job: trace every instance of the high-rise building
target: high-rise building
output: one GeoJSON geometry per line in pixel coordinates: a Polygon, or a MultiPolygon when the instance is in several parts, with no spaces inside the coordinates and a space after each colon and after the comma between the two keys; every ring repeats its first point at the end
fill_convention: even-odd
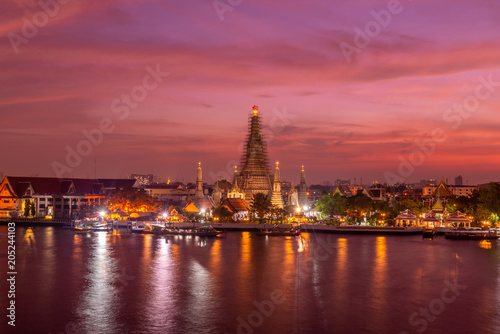
{"type": "Polygon", "coordinates": [[[463,177],[460,175],[456,177],[455,180],[455,186],[462,186],[463,184],[463,177]]]}
{"type": "Polygon", "coordinates": [[[255,194],[259,193],[263,193],[269,196],[272,192],[269,170],[268,166],[267,149],[262,135],[261,126],[260,112],[257,106],[253,106],[249,119],[249,129],[241,160],[241,171],[239,177],[238,183],[245,195],[245,202],[251,203],[255,194]]]}
{"type": "Polygon", "coordinates": [[[271,203],[275,206],[279,208],[283,208],[284,206],[283,199],[281,191],[281,180],[279,166],[279,162],[276,162],[275,175],[274,174],[273,190],[272,194],[271,203]]]}
{"type": "Polygon", "coordinates": [[[309,203],[307,193],[307,187],[305,177],[305,173],[304,166],[302,166],[301,174],[301,178],[299,186],[298,197],[298,203],[301,208],[308,207],[309,203]]]}

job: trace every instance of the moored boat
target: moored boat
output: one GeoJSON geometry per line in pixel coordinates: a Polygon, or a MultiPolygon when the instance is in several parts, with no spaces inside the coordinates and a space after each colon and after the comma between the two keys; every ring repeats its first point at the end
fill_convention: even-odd
{"type": "Polygon", "coordinates": [[[435,229],[433,228],[424,228],[422,232],[422,237],[425,238],[433,238],[436,233],[435,229]]]}
{"type": "Polygon", "coordinates": [[[300,228],[293,228],[295,227],[285,229],[281,229],[275,226],[276,227],[274,227],[270,229],[262,229],[257,232],[258,235],[267,236],[297,236],[301,234],[300,228]]]}
{"type": "Polygon", "coordinates": [[[95,223],[92,225],[93,231],[98,232],[107,232],[111,229],[110,228],[107,223],[97,222],[99,223],[95,223]]]}
{"type": "Polygon", "coordinates": [[[192,236],[199,236],[214,237],[220,235],[222,232],[216,230],[211,226],[204,226],[206,227],[194,228],[183,229],[173,228],[168,228],[164,230],[163,234],[168,235],[192,236]]]}
{"type": "Polygon", "coordinates": [[[164,226],[160,225],[150,224],[147,224],[143,225],[136,225],[132,226],[131,232],[133,233],[142,234],[154,234],[159,235],[164,234],[165,230],[164,231],[164,226]]]}
{"type": "Polygon", "coordinates": [[[465,230],[456,230],[449,232],[445,232],[445,238],[449,239],[470,240],[492,240],[500,238],[498,232],[492,230],[486,229],[476,230],[470,229],[465,230]]]}
{"type": "Polygon", "coordinates": [[[93,230],[92,226],[81,224],[83,225],[75,225],[73,229],[75,233],[86,233],[93,232],[93,230]]]}

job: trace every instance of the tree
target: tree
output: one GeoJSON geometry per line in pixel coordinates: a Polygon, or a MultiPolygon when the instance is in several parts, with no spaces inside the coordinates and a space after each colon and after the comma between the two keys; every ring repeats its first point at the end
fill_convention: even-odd
{"type": "Polygon", "coordinates": [[[346,212],[347,206],[347,198],[338,194],[333,195],[333,193],[323,193],[319,200],[317,202],[315,206],[315,210],[319,212],[324,216],[328,217],[334,214],[342,214],[346,212]]]}
{"type": "Polygon", "coordinates": [[[26,217],[33,216],[34,214],[35,209],[34,205],[31,200],[28,200],[24,202],[24,216],[26,217]]]}
{"type": "Polygon", "coordinates": [[[477,221],[482,221],[491,220],[496,224],[498,220],[498,215],[500,212],[500,184],[492,182],[485,187],[478,190],[480,191],[473,194],[473,204],[475,204],[475,211],[473,214],[477,221]]]}
{"type": "Polygon", "coordinates": [[[108,199],[107,203],[107,207],[109,211],[113,212],[119,209],[122,211],[127,213],[132,212],[155,212],[159,210],[160,206],[156,199],[150,196],[142,189],[127,188],[129,189],[114,190],[108,199]]]}
{"type": "Polygon", "coordinates": [[[35,202],[30,202],[30,215],[32,216],[36,216],[36,209],[34,203],[35,202]]]}
{"type": "Polygon", "coordinates": [[[253,201],[251,206],[251,210],[253,213],[257,213],[260,223],[264,220],[266,215],[271,212],[272,204],[270,199],[269,196],[263,193],[258,193],[253,195],[253,201]]]}
{"type": "Polygon", "coordinates": [[[287,210],[284,209],[277,206],[272,205],[270,209],[270,213],[272,214],[273,219],[279,220],[281,224],[283,222],[284,216],[287,214],[287,210]]]}
{"type": "Polygon", "coordinates": [[[357,212],[358,214],[367,213],[373,211],[373,201],[371,198],[364,194],[360,192],[359,191],[356,195],[348,199],[348,209],[352,212],[357,212]]]}
{"type": "Polygon", "coordinates": [[[424,209],[422,202],[409,198],[403,198],[397,202],[394,208],[394,213],[396,216],[400,212],[404,211],[408,209],[416,214],[420,214],[424,209]]]}
{"type": "Polygon", "coordinates": [[[220,205],[220,206],[216,208],[213,212],[213,216],[219,218],[219,221],[223,222],[228,220],[232,217],[232,213],[228,210],[226,206],[220,205]]]}

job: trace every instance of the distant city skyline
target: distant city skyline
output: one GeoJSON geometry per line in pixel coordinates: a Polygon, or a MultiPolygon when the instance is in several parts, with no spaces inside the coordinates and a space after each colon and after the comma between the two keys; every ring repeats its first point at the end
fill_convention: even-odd
{"type": "Polygon", "coordinates": [[[280,161],[281,180],[299,182],[303,164],[308,185],[343,179],[385,182],[415,183],[427,178],[447,179],[451,185],[460,174],[465,185],[499,181],[500,138],[497,134],[500,121],[500,36],[498,32],[500,5],[497,1],[378,1],[358,0],[347,3],[296,1],[276,2],[244,1],[224,11],[211,1],[172,2],[127,0],[56,3],[53,9],[35,2],[17,1],[3,4],[4,19],[0,26],[2,38],[0,83],[1,149],[0,171],[5,175],[28,175],[102,178],[125,177],[133,173],[150,173],[165,179],[195,182],[198,162],[202,162],[204,182],[213,183],[219,176],[231,180],[234,165],[239,163],[252,105],[260,107],[268,148],[271,175],[275,161],[280,161]]]}

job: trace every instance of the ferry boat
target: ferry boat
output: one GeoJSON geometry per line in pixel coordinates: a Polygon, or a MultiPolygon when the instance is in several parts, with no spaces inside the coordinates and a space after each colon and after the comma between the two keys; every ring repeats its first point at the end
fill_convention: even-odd
{"type": "Polygon", "coordinates": [[[301,234],[300,228],[295,228],[281,229],[276,226],[270,229],[262,229],[257,232],[258,235],[265,236],[297,236],[301,234]]]}
{"type": "Polygon", "coordinates": [[[498,239],[499,235],[497,231],[486,229],[479,229],[481,230],[473,229],[467,229],[465,230],[456,230],[449,232],[445,232],[445,238],[449,239],[470,240],[491,240],[498,239]]]}
{"type": "Polygon", "coordinates": [[[211,226],[204,226],[206,227],[194,228],[183,229],[173,228],[168,228],[163,231],[163,234],[168,235],[194,236],[199,236],[214,237],[220,235],[222,232],[216,230],[211,226]]]}
{"type": "Polygon", "coordinates": [[[108,225],[108,224],[100,222],[96,222],[98,223],[94,223],[92,226],[93,231],[98,232],[107,232],[111,230],[111,229],[108,225]]]}
{"type": "Polygon", "coordinates": [[[133,225],[131,231],[132,233],[143,234],[154,234],[159,235],[164,234],[165,231],[164,226],[160,225],[152,224],[146,224],[142,225],[133,225]]]}

